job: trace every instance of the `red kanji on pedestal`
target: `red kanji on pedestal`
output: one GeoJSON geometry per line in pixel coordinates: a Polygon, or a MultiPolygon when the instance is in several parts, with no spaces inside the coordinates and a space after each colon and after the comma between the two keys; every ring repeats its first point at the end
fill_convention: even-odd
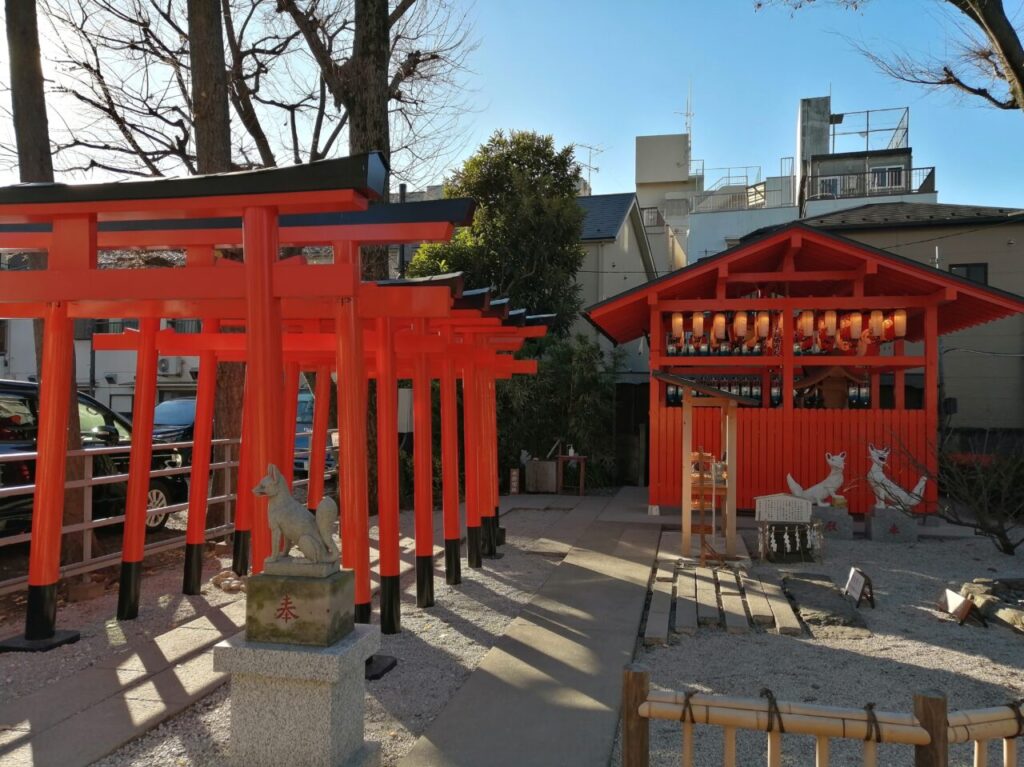
{"type": "Polygon", "coordinates": [[[295,606],[291,599],[290,595],[286,594],[282,599],[280,604],[276,612],[276,618],[282,620],[286,623],[293,619],[299,618],[294,610],[295,606]]]}
{"type": "Polygon", "coordinates": [[[838,531],[838,526],[836,521],[827,521],[825,528],[826,531],[838,531]]]}
{"type": "Polygon", "coordinates": [[[894,522],[889,529],[888,532],[893,535],[897,535],[901,532],[900,531],[898,527],[894,522]]]}

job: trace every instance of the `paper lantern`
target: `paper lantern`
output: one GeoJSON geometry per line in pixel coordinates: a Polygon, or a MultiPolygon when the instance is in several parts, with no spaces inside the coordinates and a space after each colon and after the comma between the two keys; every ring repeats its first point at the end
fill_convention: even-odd
{"type": "Polygon", "coordinates": [[[723,340],[726,335],[726,319],[724,313],[719,312],[714,314],[713,319],[713,327],[714,337],[718,340],[723,340]]]}
{"type": "Polygon", "coordinates": [[[675,312],[671,316],[671,333],[674,338],[682,338],[684,333],[684,318],[682,313],[675,312]]]}
{"type": "Polygon", "coordinates": [[[700,312],[694,312],[692,316],[692,332],[695,337],[702,337],[704,334],[704,315],[700,312]]]}
{"type": "Polygon", "coordinates": [[[835,310],[827,310],[824,314],[824,322],[826,334],[830,337],[835,337],[837,330],[837,315],[835,310]]]}
{"type": "Polygon", "coordinates": [[[735,337],[740,339],[745,337],[747,333],[748,317],[747,312],[738,312],[734,315],[733,322],[733,332],[735,337]]]}
{"type": "Polygon", "coordinates": [[[894,337],[901,338],[905,337],[906,333],[907,314],[905,309],[897,309],[893,315],[894,337]]]}
{"type": "Polygon", "coordinates": [[[768,311],[761,311],[757,313],[756,325],[758,338],[759,337],[763,339],[767,337],[769,333],[770,320],[768,311]]]}
{"type": "Polygon", "coordinates": [[[869,321],[869,328],[871,335],[879,339],[883,333],[883,313],[879,310],[874,310],[870,312],[869,321]]]}
{"type": "Polygon", "coordinates": [[[849,321],[850,334],[851,340],[858,340],[862,333],[863,327],[862,322],[864,321],[860,312],[854,312],[850,314],[849,321]]]}
{"type": "Polygon", "coordinates": [[[806,337],[813,335],[814,327],[814,315],[813,311],[805,310],[800,315],[799,327],[802,335],[806,337]]]}

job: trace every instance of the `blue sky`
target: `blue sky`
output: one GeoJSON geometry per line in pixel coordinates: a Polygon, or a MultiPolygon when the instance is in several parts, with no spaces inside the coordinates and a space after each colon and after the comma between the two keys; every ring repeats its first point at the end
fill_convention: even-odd
{"type": "MultiPolygon", "coordinates": [[[[683,131],[687,88],[693,85],[693,157],[703,159],[707,167],[761,165],[765,175],[777,174],[779,157],[793,155],[798,99],[831,94],[834,113],[910,106],[910,136],[916,166],[935,166],[940,202],[1024,207],[1024,112],[988,109],[973,100],[902,84],[885,77],[855,51],[845,37],[887,50],[895,44],[905,52],[942,54],[955,38],[955,12],[946,11],[939,0],[871,0],[859,12],[816,6],[794,13],[778,7],[754,12],[754,0],[644,0],[637,2],[602,0],[478,0],[470,10],[480,47],[470,58],[473,113],[466,115],[467,143],[459,158],[467,156],[496,129],[527,129],[553,134],[557,142],[604,146],[591,181],[596,194],[634,190],[634,136],[683,131]]],[[[1007,12],[1024,19],[1023,0],[1006,0],[1007,12]]]]}

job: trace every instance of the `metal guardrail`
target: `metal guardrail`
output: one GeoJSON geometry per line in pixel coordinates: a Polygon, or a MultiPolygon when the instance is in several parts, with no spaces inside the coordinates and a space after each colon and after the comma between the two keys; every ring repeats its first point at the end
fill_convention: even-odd
{"type": "Polygon", "coordinates": [[[928,167],[908,169],[898,166],[874,168],[864,172],[841,174],[820,174],[808,176],[806,180],[806,200],[836,199],[904,194],[931,193],[935,192],[935,167],[928,167]]]}
{"type": "MultiPolygon", "coordinates": [[[[94,520],[92,492],[83,493],[83,522],[62,525],[62,535],[83,534],[82,561],[61,565],[60,578],[88,573],[120,562],[121,549],[93,557],[92,531],[124,523],[124,514],[94,520]]],[[[94,476],[94,458],[130,453],[130,446],[92,448],[68,451],[68,458],[84,458],[83,479],[65,481],[66,490],[127,483],[128,473],[94,476]]],[[[205,530],[205,540],[211,540],[234,531],[233,514],[237,492],[231,489],[229,472],[225,486],[229,492],[207,497],[207,507],[226,504],[225,523],[205,530]]],[[[222,453],[221,459],[210,462],[210,473],[238,468],[239,462],[230,458],[232,448],[240,444],[240,439],[212,439],[211,448],[222,453]]],[[[147,543],[144,550],[147,555],[184,546],[187,539],[184,534],[147,543]]],[[[35,484],[0,486],[0,499],[34,495],[35,484]]],[[[0,581],[0,595],[22,590],[27,586],[27,573],[0,581]]],[[[0,536],[0,558],[6,548],[31,542],[31,531],[13,535],[0,536]]],[[[192,465],[150,470],[150,478],[191,475],[192,465]]],[[[148,510],[148,517],[188,511],[188,500],[148,510]]],[[[0,455],[0,464],[34,460],[38,457],[35,450],[0,455]]],[[[194,448],[194,442],[153,443],[154,452],[194,448]]],[[[308,455],[312,452],[307,448],[294,451],[293,459],[308,455]]],[[[308,478],[293,481],[293,489],[308,486],[308,478]]],[[[338,475],[336,467],[325,471],[325,478],[338,475]]],[[[310,437],[312,433],[307,431],[295,435],[310,437]]]]}

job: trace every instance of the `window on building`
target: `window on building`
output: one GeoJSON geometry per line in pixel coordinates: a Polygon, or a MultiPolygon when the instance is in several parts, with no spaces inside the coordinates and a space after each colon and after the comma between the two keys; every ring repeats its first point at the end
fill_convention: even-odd
{"type": "Polygon", "coordinates": [[[903,187],[904,170],[902,166],[881,166],[871,168],[870,173],[871,188],[875,190],[887,189],[885,190],[898,189],[903,187]]]}
{"type": "Polygon", "coordinates": [[[987,270],[987,263],[969,263],[967,264],[952,264],[949,268],[950,272],[955,275],[981,284],[988,285],[987,270]]]}
{"type": "Polygon", "coordinates": [[[840,196],[840,176],[826,176],[817,178],[817,196],[837,198],[840,196]]]}

